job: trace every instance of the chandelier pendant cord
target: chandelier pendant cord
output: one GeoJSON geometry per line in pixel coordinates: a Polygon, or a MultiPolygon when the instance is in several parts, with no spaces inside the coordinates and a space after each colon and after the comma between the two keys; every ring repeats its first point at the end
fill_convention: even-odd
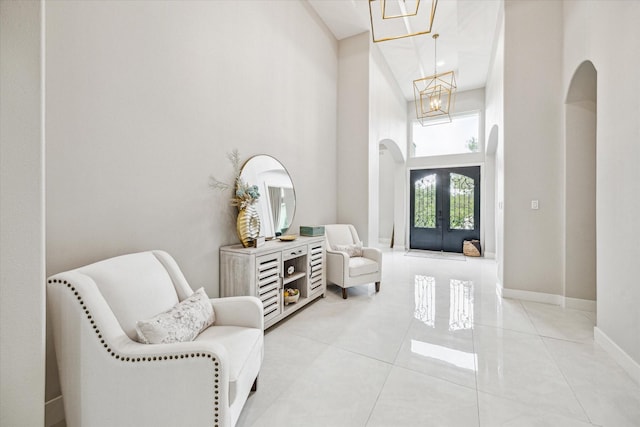
{"type": "Polygon", "coordinates": [[[434,38],[434,75],[437,75],[437,39],[439,35],[438,34],[434,34],[432,37],[434,38]]]}

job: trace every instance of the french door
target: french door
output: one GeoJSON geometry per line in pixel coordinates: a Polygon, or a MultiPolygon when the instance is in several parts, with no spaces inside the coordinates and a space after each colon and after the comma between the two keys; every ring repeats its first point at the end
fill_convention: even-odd
{"type": "Polygon", "coordinates": [[[463,240],[480,239],[480,166],[467,167],[414,170],[410,170],[410,248],[451,252],[463,252],[463,240]]]}

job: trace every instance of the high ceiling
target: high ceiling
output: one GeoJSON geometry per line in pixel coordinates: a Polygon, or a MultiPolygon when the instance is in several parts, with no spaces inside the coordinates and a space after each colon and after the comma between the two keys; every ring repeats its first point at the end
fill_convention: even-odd
{"type": "MultiPolygon", "coordinates": [[[[438,0],[432,32],[441,34],[437,41],[437,72],[455,70],[458,92],[484,87],[486,82],[499,14],[503,0],[438,0]]],[[[407,100],[414,100],[412,81],[434,73],[434,41],[430,34],[377,43],[407,100]]],[[[338,40],[369,31],[370,25],[368,0],[308,0],[338,40]]],[[[422,0],[422,4],[431,5],[431,0],[422,0]]]]}

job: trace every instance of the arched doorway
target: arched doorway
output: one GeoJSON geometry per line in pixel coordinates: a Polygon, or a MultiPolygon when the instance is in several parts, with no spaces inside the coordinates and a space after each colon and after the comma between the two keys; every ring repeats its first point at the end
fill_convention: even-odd
{"type": "Polygon", "coordinates": [[[496,201],[497,182],[498,176],[496,173],[496,156],[498,145],[498,125],[493,125],[487,138],[484,174],[484,203],[485,207],[484,244],[485,257],[496,258],[498,248],[496,236],[497,232],[496,201]]]}
{"type": "Polygon", "coordinates": [[[595,311],[596,289],[596,135],[597,111],[597,72],[591,61],[584,61],[577,69],[572,78],[567,94],[565,109],[566,125],[565,130],[565,261],[564,294],[566,303],[581,308],[591,308],[595,311]]]}
{"type": "Polygon", "coordinates": [[[386,246],[401,246],[405,243],[402,233],[404,229],[404,223],[397,223],[404,218],[404,204],[402,199],[404,187],[403,182],[398,183],[398,179],[403,180],[404,160],[402,153],[396,142],[389,139],[379,141],[379,201],[378,230],[379,242],[386,246]]]}

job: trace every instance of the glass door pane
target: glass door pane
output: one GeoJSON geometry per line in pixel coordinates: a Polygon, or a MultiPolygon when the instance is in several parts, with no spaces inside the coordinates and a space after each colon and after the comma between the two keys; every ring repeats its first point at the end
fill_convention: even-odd
{"type": "Polygon", "coordinates": [[[467,176],[455,173],[450,173],[450,201],[449,228],[452,230],[475,230],[474,211],[474,190],[475,184],[473,179],[467,176]]]}
{"type": "Polygon", "coordinates": [[[419,228],[436,228],[436,174],[430,174],[416,181],[414,185],[415,210],[414,215],[414,227],[419,228]]]}

